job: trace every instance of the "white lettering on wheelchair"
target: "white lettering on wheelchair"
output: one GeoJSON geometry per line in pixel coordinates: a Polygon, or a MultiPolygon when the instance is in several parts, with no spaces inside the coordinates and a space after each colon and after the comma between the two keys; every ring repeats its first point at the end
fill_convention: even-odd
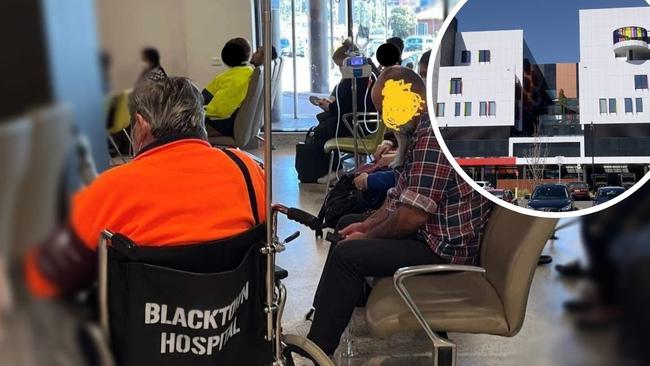
{"type": "Polygon", "coordinates": [[[211,355],[215,352],[221,351],[231,338],[241,332],[237,324],[237,313],[242,304],[249,299],[249,283],[246,282],[236,297],[226,306],[216,309],[186,309],[182,307],[171,307],[166,304],[161,304],[150,302],[144,304],[144,323],[148,325],[160,324],[196,330],[213,330],[222,329],[217,335],[192,336],[168,331],[161,333],[160,354],[168,354],[179,353],[183,354],[190,353],[197,355],[211,355]]]}

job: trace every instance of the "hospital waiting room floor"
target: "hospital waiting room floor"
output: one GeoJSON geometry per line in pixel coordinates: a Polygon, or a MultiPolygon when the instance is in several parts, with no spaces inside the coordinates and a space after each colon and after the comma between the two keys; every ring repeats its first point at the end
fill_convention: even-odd
{"type": "MultiPolygon", "coordinates": [[[[561,279],[551,265],[537,267],[528,303],[526,318],[521,332],[513,338],[450,333],[449,337],[458,344],[458,365],[466,366],[477,365],[530,365],[534,366],[567,365],[614,365],[612,347],[614,336],[612,331],[586,333],[576,330],[572,316],[563,310],[563,302],[579,293],[584,284],[577,280],[561,279]]],[[[284,282],[288,290],[288,300],[283,321],[285,332],[304,334],[310,324],[303,319],[311,306],[313,295],[327,254],[328,243],[315,239],[314,232],[282,217],[279,226],[281,236],[286,237],[298,229],[302,235],[287,246],[287,250],[279,254],[277,263],[289,271],[289,276],[284,282]]],[[[61,343],[70,345],[74,343],[74,326],[60,305],[43,305],[35,308],[45,327],[37,331],[29,331],[18,324],[0,338],[0,365],[32,365],[32,362],[19,362],[34,358],[44,361],[43,365],[77,365],[70,348],[62,347],[61,343]],[[40,352],[30,352],[27,339],[32,337],[38,334],[40,352]]],[[[353,366],[406,366],[431,365],[431,350],[424,333],[402,334],[387,340],[373,340],[365,327],[362,309],[356,310],[350,330],[354,357],[341,357],[339,350],[335,358],[338,365],[353,366]]],[[[274,153],[273,169],[274,201],[290,206],[299,207],[315,214],[319,210],[324,194],[324,186],[315,184],[299,184],[294,167],[294,147],[279,146],[274,153]]],[[[578,224],[557,232],[559,239],[545,248],[545,253],[553,255],[553,265],[584,257],[581,249],[578,224]]],[[[29,317],[27,308],[22,310],[16,320],[29,317]]],[[[253,151],[256,155],[261,156],[261,151],[253,151]]]]}

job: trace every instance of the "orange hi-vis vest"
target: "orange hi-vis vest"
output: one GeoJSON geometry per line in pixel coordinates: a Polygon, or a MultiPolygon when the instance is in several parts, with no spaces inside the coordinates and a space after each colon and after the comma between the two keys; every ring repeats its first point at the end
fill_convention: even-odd
{"type": "MultiPolygon", "coordinates": [[[[257,163],[243,152],[236,150],[223,151],[212,147],[206,141],[196,138],[185,138],[154,146],[150,146],[127,164],[111,169],[101,175],[90,185],[75,195],[72,203],[70,225],[74,233],[88,249],[96,250],[101,232],[106,229],[123,234],[142,246],[173,246],[205,242],[231,237],[248,230],[256,225],[255,213],[260,223],[266,220],[264,171],[257,163]],[[253,195],[249,194],[246,179],[236,160],[247,168],[254,191],[253,195]],[[251,206],[251,195],[257,202],[256,212],[251,206]],[[235,160],[226,154],[235,154],[235,160]]],[[[39,274],[36,253],[30,253],[26,264],[27,280],[33,292],[47,296],[57,293],[55,284],[39,274]]]]}

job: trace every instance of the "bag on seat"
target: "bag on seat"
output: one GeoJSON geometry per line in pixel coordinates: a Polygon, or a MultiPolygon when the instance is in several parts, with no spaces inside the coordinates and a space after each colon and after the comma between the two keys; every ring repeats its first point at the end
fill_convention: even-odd
{"type": "Polygon", "coordinates": [[[177,247],[140,247],[124,236],[115,233],[107,250],[108,304],[111,343],[117,364],[122,366],[149,365],[256,365],[269,365],[272,359],[272,348],[270,343],[264,340],[265,323],[264,306],[264,272],[263,258],[259,251],[265,231],[265,225],[260,225],[254,229],[234,238],[202,244],[177,247]]]}
{"type": "MultiPolygon", "coordinates": [[[[324,153],[323,146],[314,142],[313,135],[313,126],[307,133],[305,141],[301,142],[296,145],[296,151],[295,166],[299,180],[303,183],[313,183],[317,182],[318,178],[322,177],[327,174],[329,168],[330,160],[328,155],[324,153]]],[[[335,159],[335,165],[339,163],[335,159]]]]}

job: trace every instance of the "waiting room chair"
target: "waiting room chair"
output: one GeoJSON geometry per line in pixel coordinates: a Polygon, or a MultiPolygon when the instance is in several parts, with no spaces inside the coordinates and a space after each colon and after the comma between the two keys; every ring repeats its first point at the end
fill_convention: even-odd
{"type": "Polygon", "coordinates": [[[392,278],[381,279],[376,282],[366,306],[366,318],[370,332],[375,338],[386,338],[396,333],[423,329],[433,344],[433,366],[452,366],[456,364],[456,344],[438,334],[444,332],[487,334],[511,337],[518,333],[524,321],[529,292],[539,257],[546,242],[553,232],[558,220],[524,215],[498,206],[493,209],[482,240],[480,267],[457,265],[429,265],[400,268],[392,278]]]}
{"type": "Polygon", "coordinates": [[[14,228],[12,242],[13,257],[21,256],[27,247],[41,242],[47,238],[53,231],[57,222],[58,200],[65,159],[69,156],[70,151],[73,114],[70,107],[62,105],[57,105],[39,110],[32,114],[32,122],[29,158],[26,164],[26,170],[20,185],[14,210],[14,228]]]}
{"type": "MultiPolygon", "coordinates": [[[[357,150],[358,154],[369,156],[374,153],[383,140],[386,128],[378,113],[358,113],[359,124],[360,130],[363,130],[363,118],[366,118],[366,122],[376,124],[377,130],[373,133],[365,136],[360,132],[360,137],[357,144],[357,150]]],[[[345,160],[350,158],[354,158],[355,144],[354,137],[341,137],[329,139],[325,144],[324,152],[330,155],[330,160],[326,186],[326,195],[329,190],[331,179],[331,172],[335,169],[334,164],[334,160],[335,154],[340,151],[346,154],[340,160],[345,160]]],[[[352,132],[353,129],[352,122],[353,113],[348,113],[343,115],[342,120],[345,125],[339,128],[347,128],[352,132]]]]}
{"type": "Polygon", "coordinates": [[[128,155],[131,157],[133,145],[131,138],[126,130],[129,127],[131,119],[128,106],[128,99],[133,89],[128,89],[117,95],[109,97],[110,98],[107,102],[107,114],[111,116],[111,108],[113,108],[112,113],[112,117],[113,117],[108,130],[108,135],[109,141],[124,163],[128,162],[124,155],[120,150],[113,136],[119,133],[123,133],[126,137],[129,143],[129,150],[128,155]]]}
{"type": "MultiPolygon", "coordinates": [[[[0,184],[0,318],[11,306],[11,291],[9,286],[7,266],[10,259],[10,242],[15,221],[14,212],[17,202],[18,193],[29,159],[32,124],[28,118],[21,118],[0,123],[0,169],[1,173],[0,184]]],[[[0,319],[0,326],[3,320],[0,319]]]]}
{"type": "Polygon", "coordinates": [[[234,136],[215,136],[209,137],[209,142],[214,146],[245,148],[258,133],[261,126],[260,118],[257,117],[260,101],[262,101],[263,81],[263,74],[264,66],[257,66],[253,72],[246,96],[236,115],[234,122],[234,136]]]}

